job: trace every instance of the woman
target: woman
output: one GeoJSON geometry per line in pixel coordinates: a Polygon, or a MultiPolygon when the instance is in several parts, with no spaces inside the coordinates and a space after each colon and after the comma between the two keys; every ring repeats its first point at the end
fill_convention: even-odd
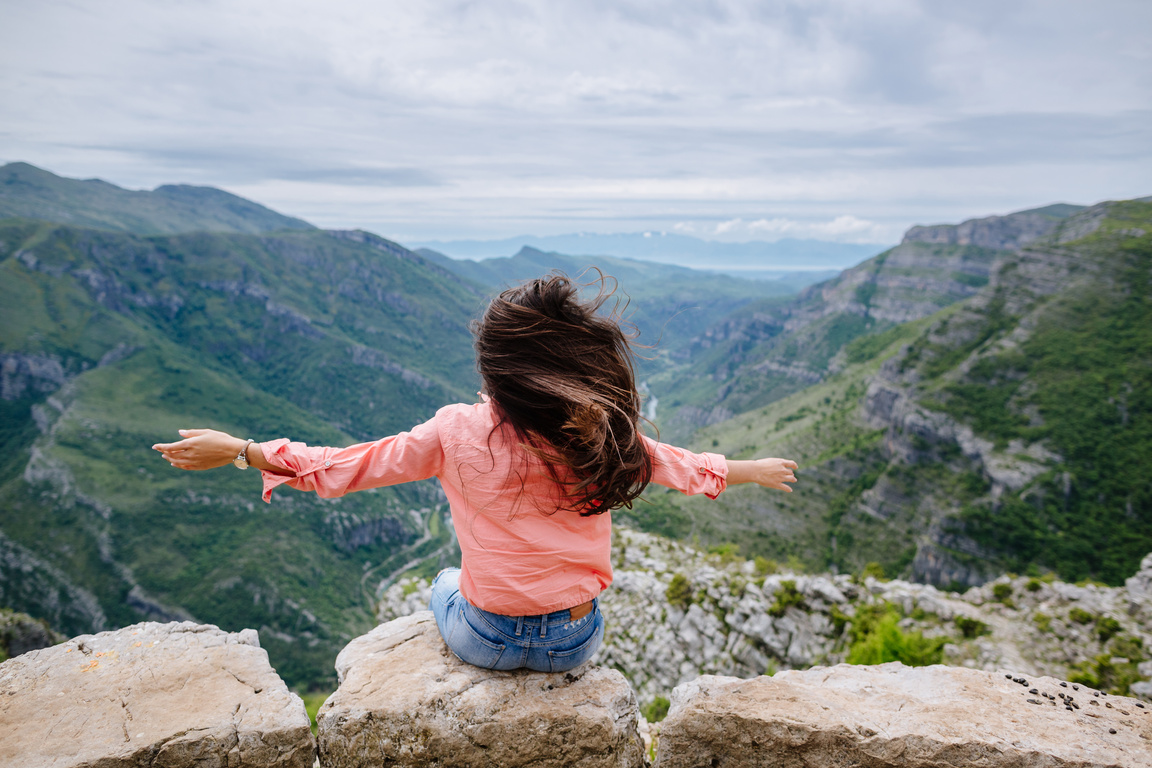
{"type": "Polygon", "coordinates": [[[609,293],[581,302],[576,287],[563,275],[551,275],[502,292],[474,325],[478,366],[484,389],[481,404],[445,406],[430,420],[404,433],[348,448],[311,447],[281,439],[259,444],[213,430],[181,430],[182,441],[154,446],[175,467],[194,471],[233,463],[258,467],[263,472],[265,502],[279,484],[333,498],[354,491],[437,477],[447,496],[462,554],[461,568],[442,571],[433,582],[431,608],[446,644],[464,661],[486,668],[563,672],[584,663],[601,644],[604,626],[596,598],[613,580],[610,562],[611,509],[630,506],[650,482],[714,498],[730,484],[751,483],[790,492],[797,463],[779,458],[735,462],[713,453],[694,454],[653,440],[640,433],[640,405],[629,343],[616,317],[597,314],[609,293]]]}

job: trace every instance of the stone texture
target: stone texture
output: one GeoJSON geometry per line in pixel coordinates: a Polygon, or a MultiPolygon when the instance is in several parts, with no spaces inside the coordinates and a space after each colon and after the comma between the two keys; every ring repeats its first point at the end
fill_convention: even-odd
{"type": "Polygon", "coordinates": [[[325,768],[393,766],[517,767],[545,768],[610,766],[620,768],[644,765],[636,699],[624,677],[616,671],[587,665],[562,675],[523,671],[499,672],[469,666],[453,656],[440,637],[431,613],[426,610],[382,625],[348,645],[336,660],[340,686],[318,712],[320,759],[325,768]]]}
{"type": "Polygon", "coordinates": [[[289,690],[271,667],[253,629],[231,634],[214,627],[189,623],[143,623],[112,632],[80,636],[56,646],[23,654],[0,665],[0,765],[24,768],[229,768],[265,766],[312,768],[314,744],[303,702],[289,690]]]}
{"type": "Polygon", "coordinates": [[[662,725],[656,768],[751,766],[795,768],[818,766],[855,766],[861,768],[955,768],[962,765],[984,768],[1086,768],[1090,767],[1145,768],[1152,764],[1152,710],[1139,708],[1135,699],[1095,695],[1087,688],[1062,687],[1056,678],[1029,678],[1025,686],[1006,679],[1005,674],[939,666],[914,668],[894,663],[871,667],[842,665],[786,672],[750,680],[705,676],[675,689],[669,715],[662,725]],[[1071,695],[1079,709],[1066,710],[1059,694],[1071,695]]]}

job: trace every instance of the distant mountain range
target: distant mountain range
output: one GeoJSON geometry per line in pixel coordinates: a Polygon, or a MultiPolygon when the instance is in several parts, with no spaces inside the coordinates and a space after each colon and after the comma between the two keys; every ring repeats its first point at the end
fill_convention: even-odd
{"type": "Polygon", "coordinates": [[[26,163],[16,162],[0,167],[0,218],[27,217],[72,225],[147,235],[204,231],[238,233],[253,233],[286,230],[310,230],[316,227],[299,219],[284,216],[256,203],[215,188],[185,185],[166,185],[149,192],[126,190],[98,179],[80,180],[64,178],[26,163]]]}
{"type": "Polygon", "coordinates": [[[575,234],[539,237],[528,235],[497,240],[428,241],[409,244],[414,248],[428,248],[456,259],[481,260],[511,256],[525,247],[544,252],[556,252],[581,256],[605,255],[670,264],[755,279],[787,279],[806,272],[832,273],[850,267],[888,247],[882,244],[857,244],[785,238],[774,242],[725,243],[665,232],[614,234],[575,234]]]}

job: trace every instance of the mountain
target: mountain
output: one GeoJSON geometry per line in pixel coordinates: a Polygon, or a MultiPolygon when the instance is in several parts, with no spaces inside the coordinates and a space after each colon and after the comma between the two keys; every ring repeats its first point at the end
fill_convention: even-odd
{"type": "Polygon", "coordinates": [[[602,234],[587,233],[541,237],[528,235],[498,240],[429,241],[413,244],[411,247],[431,249],[461,260],[488,260],[513,254],[526,247],[541,251],[574,254],[582,257],[607,255],[636,260],[651,261],[757,279],[775,279],[805,271],[837,271],[852,266],[884,249],[885,245],[846,243],[788,238],[772,242],[756,241],[737,243],[708,241],[680,234],[661,232],[602,234]]]}
{"type": "Polygon", "coordinates": [[[672,437],[683,437],[693,429],[769,403],[820,382],[843,366],[843,349],[856,338],[882,332],[897,325],[925,317],[977,293],[988,281],[992,266],[1002,255],[1058,227],[1062,219],[1081,208],[1066,205],[965,222],[957,226],[913,227],[900,245],[841,273],[838,277],[803,290],[794,301],[750,303],[692,341],[681,353],[682,367],[650,383],[669,412],[661,423],[672,437]]]}
{"type": "Polygon", "coordinates": [[[79,180],[60,177],[26,163],[16,162],[0,167],[0,218],[25,217],[79,226],[147,235],[200,231],[246,233],[315,229],[312,225],[299,219],[284,216],[256,203],[215,188],[184,185],[164,185],[150,192],[126,190],[98,179],[79,180]]]}
{"type": "MultiPolygon", "coordinates": [[[[1116,585],[1132,573],[1152,544],[1152,487],[1144,471],[1152,459],[1152,203],[1131,201],[1100,204],[1051,221],[1042,234],[1030,231],[993,241],[1005,249],[989,251],[971,241],[984,235],[974,223],[954,232],[934,228],[933,238],[948,237],[951,243],[923,243],[917,230],[892,252],[797,301],[762,349],[780,355],[778,337],[803,331],[804,323],[788,328],[808,302],[813,317],[839,295],[850,314],[888,328],[843,343],[822,370],[800,351],[796,368],[813,378],[781,399],[768,399],[695,433],[694,446],[741,458],[768,454],[792,456],[802,464],[797,493],[775,498],[741,488],[730,489],[723,507],[656,491],[624,517],[649,530],[712,544],[737,541],[745,552],[784,559],[792,556],[812,568],[854,571],[875,560],[889,573],[946,586],[979,584],[1006,571],[1057,574],[1070,582],[1090,578],[1116,585]],[[903,272],[890,272],[895,259],[923,253],[928,263],[942,255],[946,269],[933,280],[906,263],[903,272]],[[952,285],[962,285],[971,295],[929,315],[930,305],[952,285]],[[910,301],[891,303],[895,289],[906,276],[924,286],[910,301]],[[939,278],[951,273],[978,275],[983,286],[939,278]],[[876,285],[859,296],[852,288],[876,285]]],[[[741,380],[743,369],[762,383],[782,372],[746,362],[723,373],[732,401],[757,388],[741,380]]],[[[827,333],[808,338],[832,345],[827,333]]]]}
{"type": "MultiPolygon", "coordinates": [[[[527,249],[510,258],[469,264],[410,250],[369,233],[296,229],[248,233],[203,231],[195,217],[170,219],[182,232],[151,234],[47,221],[41,215],[0,219],[0,602],[71,635],[151,619],[195,618],[232,630],[255,627],[279,672],[295,687],[331,685],[334,654],[373,622],[376,598],[401,576],[428,576],[457,557],[444,498],[432,482],[326,500],[285,491],[263,506],[256,474],[226,468],[200,476],[174,471],[147,447],[185,426],[210,426],[261,439],[283,436],[344,445],[409,428],[447,402],[471,399],[478,385],[467,326],[496,285],[558,267],[577,273],[590,259],[527,249]]],[[[623,281],[643,342],[661,340],[645,370],[662,436],[741,459],[769,454],[797,457],[802,467],[796,494],[735,486],[713,503],[654,488],[617,520],[703,546],[847,573],[877,562],[885,572],[950,587],[982,583],[1008,570],[1120,583],[1152,547],[1152,495],[1144,468],[1152,464],[1152,316],[1152,202],[1129,201],[1086,208],[1054,207],[969,222],[912,229],[902,244],[800,295],[765,295],[765,285],[644,262],[596,259],[623,281]]],[[[24,198],[6,187],[8,204],[40,206],[35,186],[24,198]]],[[[79,202],[75,216],[105,215],[110,208],[79,202]]]]}
{"type": "Polygon", "coordinates": [[[642,378],[651,377],[668,367],[668,361],[690,340],[705,332],[735,309],[752,302],[778,302],[796,293],[790,285],[776,281],[752,281],[666,264],[607,256],[577,256],[541,251],[525,246],[512,257],[492,258],[479,261],[457,260],[427,249],[419,251],[421,255],[459,276],[495,290],[557,270],[588,283],[599,278],[596,270],[612,277],[621,290],[616,294],[625,317],[640,332],[638,343],[652,348],[641,349],[638,370],[642,378]]]}
{"type": "Polygon", "coordinates": [[[264,440],[283,435],[319,444],[348,444],[410,428],[447,402],[471,400],[477,385],[467,324],[483,300],[479,287],[465,283],[398,245],[362,232],[303,230],[264,234],[193,233],[150,237],[22,219],[6,219],[0,230],[0,603],[48,621],[59,630],[73,635],[141,621],[193,618],[232,630],[255,627],[279,672],[294,685],[328,684],[336,651],[371,624],[374,581],[415,557],[434,567],[453,552],[441,492],[428,482],[327,501],[286,490],[268,507],[259,501],[259,474],[226,468],[204,475],[173,471],[148,446],[175,438],[178,427],[213,427],[264,440]]]}

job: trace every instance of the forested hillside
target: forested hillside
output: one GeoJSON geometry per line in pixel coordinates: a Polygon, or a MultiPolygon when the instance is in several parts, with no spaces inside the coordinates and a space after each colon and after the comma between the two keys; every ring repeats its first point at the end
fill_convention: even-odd
{"type": "Polygon", "coordinates": [[[681,365],[651,384],[671,412],[662,425],[676,439],[686,437],[695,428],[723,420],[751,408],[762,406],[822,381],[843,366],[842,350],[856,338],[881,333],[896,325],[928,316],[945,307],[971,296],[988,282],[990,269],[998,257],[1053,230],[1061,220],[1080,207],[1065,205],[970,221],[957,226],[914,227],[900,245],[843,272],[839,277],[806,289],[793,301],[764,300],[747,304],[694,339],[679,355],[681,365]]]}
{"type": "MultiPolygon", "coordinates": [[[[797,493],[781,499],[734,488],[725,504],[708,504],[655,490],[629,517],[650,530],[713,544],[738,543],[750,554],[796,559],[811,568],[857,571],[873,561],[887,571],[946,586],[980,583],[1007,570],[1040,573],[1050,570],[1071,581],[1090,577],[1115,585],[1131,574],[1152,546],[1152,484],[1145,471],[1152,461],[1152,281],[1152,202],[1104,203],[1029,230],[1023,241],[999,240],[991,252],[971,241],[987,232],[978,226],[913,230],[902,246],[819,288],[820,301],[848,293],[845,315],[879,332],[823,347],[824,370],[808,361],[809,385],[789,384],[794,393],[780,400],[763,391],[763,381],[787,375],[762,362],[745,377],[741,367],[699,385],[721,390],[720,402],[742,402],[735,393],[755,393],[765,404],[696,432],[694,446],[740,457],[784,454],[802,463],[797,493]],[[955,251],[940,253],[948,269],[980,278],[965,282],[969,298],[910,322],[875,311],[886,292],[880,277],[908,253],[964,248],[969,270],[957,269],[955,251]]],[[[920,306],[947,295],[930,276],[920,275],[920,306]]],[[[796,350],[810,353],[832,334],[826,332],[796,350]]],[[[793,318],[816,291],[787,308],[793,318]]],[[[798,325],[790,333],[811,333],[812,325],[798,325]]]]}
{"type": "Polygon", "coordinates": [[[148,447],[175,437],[179,427],[206,426],[266,439],[284,434],[312,442],[347,444],[409,428],[446,402],[470,399],[477,388],[467,324],[481,300],[479,291],[388,241],[361,233],[307,231],[259,235],[202,233],[145,237],[11,218],[0,224],[0,344],[3,430],[0,434],[0,603],[28,612],[70,635],[148,619],[193,618],[231,629],[256,626],[278,669],[296,685],[331,676],[331,660],[347,639],[369,626],[375,582],[412,557],[450,550],[438,488],[428,483],[325,501],[285,490],[270,507],[259,502],[260,475],[228,468],[204,475],[174,472],[148,447]]]}

